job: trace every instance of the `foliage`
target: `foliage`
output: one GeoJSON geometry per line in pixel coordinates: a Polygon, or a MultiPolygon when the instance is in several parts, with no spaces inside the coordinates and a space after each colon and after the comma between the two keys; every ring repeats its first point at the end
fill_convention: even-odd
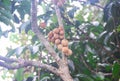
{"type": "Polygon", "coordinates": [[[10,10],[10,0],[4,1],[6,0],[0,0],[0,22],[2,22],[7,25],[11,27],[11,29],[6,31],[2,31],[1,26],[0,29],[0,38],[2,35],[6,37],[9,32],[14,32],[15,30],[14,24],[10,21],[13,20],[13,17],[10,10]]]}
{"type": "MultiPolygon", "coordinates": [[[[84,1],[78,0],[68,0],[68,2],[66,1],[64,5],[60,7],[61,12],[63,20],[65,30],[65,34],[66,38],[70,41],[70,45],[69,46],[72,50],[73,51],[73,55],[69,57],[68,56],[69,62],[69,67],[71,74],[75,81],[118,81],[120,77],[120,60],[119,62],[120,54],[120,18],[119,19],[120,13],[120,1],[118,0],[106,0],[109,2],[104,3],[106,7],[102,8],[96,3],[103,5],[104,0],[88,0],[84,1]],[[75,6],[76,2],[77,3],[79,4],[75,6]],[[71,4],[74,3],[73,5],[71,4]]],[[[0,22],[2,22],[7,25],[9,25],[13,28],[8,32],[13,32],[14,29],[15,33],[11,33],[9,39],[13,42],[20,45],[21,46],[14,48],[16,49],[9,48],[6,57],[12,57],[28,59],[35,60],[39,60],[43,62],[44,63],[52,65],[56,67],[58,67],[57,65],[50,56],[43,45],[42,44],[31,30],[30,24],[30,0],[0,0],[0,22]],[[19,28],[15,27],[14,27],[13,23],[20,24],[19,28]],[[28,15],[27,19],[26,20],[26,15],[28,15]],[[11,9],[9,7],[10,5],[11,9]]],[[[45,22],[47,26],[44,29],[40,27],[39,29],[44,35],[47,39],[47,34],[53,29],[58,26],[56,15],[51,2],[43,1],[39,1],[39,8],[41,8],[41,13],[39,9],[38,12],[38,24],[39,26],[39,22],[45,22]]],[[[28,67],[26,68],[18,69],[15,73],[15,71],[11,72],[16,75],[15,76],[14,78],[18,81],[23,81],[21,80],[26,79],[29,77],[37,77],[37,81],[61,81],[60,77],[59,77],[48,71],[44,69],[40,69],[35,67],[28,67]],[[31,74],[31,72],[35,73],[37,74],[31,74]]],[[[0,29],[0,36],[5,36],[6,31],[2,31],[2,29],[0,29]]],[[[55,46],[52,47],[59,53],[55,46]]]]}

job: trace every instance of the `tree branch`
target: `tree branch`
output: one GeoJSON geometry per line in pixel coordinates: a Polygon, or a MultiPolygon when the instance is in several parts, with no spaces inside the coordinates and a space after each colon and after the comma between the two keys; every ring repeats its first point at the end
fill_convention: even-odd
{"type": "Polygon", "coordinates": [[[63,27],[62,19],[61,16],[59,8],[56,4],[55,7],[54,6],[56,13],[57,17],[59,26],[63,27]]]}
{"type": "Polygon", "coordinates": [[[56,74],[59,75],[58,72],[57,68],[54,67],[50,65],[44,64],[39,61],[31,61],[27,60],[27,61],[22,59],[18,59],[17,61],[17,59],[13,59],[1,56],[0,57],[1,62],[0,60],[0,66],[3,67],[8,68],[6,69],[12,70],[22,68],[29,66],[35,66],[33,67],[43,68],[48,70],[51,71],[51,72],[56,74]],[[8,60],[11,62],[13,62],[11,63],[9,63],[8,64],[8,60]],[[13,63],[14,63],[15,64],[11,64],[13,63]],[[6,61],[6,59],[7,59],[7,60],[6,61]],[[3,61],[5,62],[2,62],[3,61]]]}
{"type": "Polygon", "coordinates": [[[37,0],[32,0],[31,5],[31,23],[32,29],[33,31],[44,45],[52,57],[53,57],[57,64],[59,64],[60,60],[60,58],[56,53],[55,51],[49,43],[44,37],[40,31],[39,31],[37,23],[37,0]]]}
{"type": "Polygon", "coordinates": [[[0,60],[3,61],[7,62],[5,63],[10,63],[17,62],[17,60],[15,59],[9,59],[6,57],[0,56],[0,60]]]}

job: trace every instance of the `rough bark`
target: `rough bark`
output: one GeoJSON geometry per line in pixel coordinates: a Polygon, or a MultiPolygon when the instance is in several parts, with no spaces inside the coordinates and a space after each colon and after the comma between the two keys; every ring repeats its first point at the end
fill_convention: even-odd
{"type": "Polygon", "coordinates": [[[29,66],[34,66],[39,68],[43,68],[48,70],[57,75],[60,75],[58,73],[58,69],[57,68],[47,64],[44,64],[39,61],[23,60],[24,59],[15,59],[6,57],[0,56],[0,66],[3,67],[4,67],[10,70],[13,70],[26,67],[29,66]]]}
{"type": "Polygon", "coordinates": [[[61,64],[62,62],[61,66],[60,64],[58,71],[59,69],[59,75],[62,79],[64,81],[73,81],[73,79],[70,74],[67,61],[66,60],[62,60],[61,64]]]}

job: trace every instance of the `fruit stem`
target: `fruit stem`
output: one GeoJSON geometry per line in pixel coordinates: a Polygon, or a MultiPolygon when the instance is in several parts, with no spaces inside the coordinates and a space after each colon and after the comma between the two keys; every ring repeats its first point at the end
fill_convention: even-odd
{"type": "MultiPolygon", "coordinates": [[[[63,24],[61,15],[60,10],[58,6],[58,4],[57,6],[54,2],[54,7],[56,12],[56,16],[57,16],[59,27],[62,27],[64,32],[65,32],[64,26],[63,24]]],[[[65,60],[66,60],[66,58],[65,54],[62,54],[62,59],[65,60]]],[[[64,39],[65,37],[65,33],[64,34],[64,39]]]]}

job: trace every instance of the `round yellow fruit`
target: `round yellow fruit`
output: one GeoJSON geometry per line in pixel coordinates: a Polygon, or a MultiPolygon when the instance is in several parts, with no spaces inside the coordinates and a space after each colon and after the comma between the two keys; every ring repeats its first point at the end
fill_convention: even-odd
{"type": "Polygon", "coordinates": [[[57,39],[59,38],[59,35],[54,33],[54,38],[57,39]]]}
{"type": "Polygon", "coordinates": [[[68,55],[72,55],[72,50],[70,48],[68,51],[68,55]]]}
{"type": "Polygon", "coordinates": [[[53,37],[50,39],[52,43],[55,43],[55,38],[53,37]]]}
{"type": "Polygon", "coordinates": [[[52,31],[57,34],[59,33],[59,29],[57,28],[56,28],[52,31]]]}
{"type": "Polygon", "coordinates": [[[62,46],[63,45],[64,46],[68,46],[68,40],[64,39],[61,41],[62,46]]]}
{"type": "Polygon", "coordinates": [[[53,36],[53,32],[52,31],[48,33],[48,38],[54,37],[53,36]]]}
{"type": "Polygon", "coordinates": [[[63,47],[62,50],[63,53],[66,54],[68,53],[68,47],[63,47]]]}
{"type": "Polygon", "coordinates": [[[59,34],[62,35],[64,35],[64,30],[60,30],[59,34]]]}
{"type": "Polygon", "coordinates": [[[60,44],[60,39],[56,39],[55,42],[56,45],[60,44]]]}
{"type": "Polygon", "coordinates": [[[63,27],[60,26],[58,27],[59,31],[64,30],[63,27]]]}
{"type": "Polygon", "coordinates": [[[59,37],[62,41],[64,39],[64,35],[60,35],[59,37]]]}
{"type": "Polygon", "coordinates": [[[57,47],[59,51],[60,50],[61,51],[63,47],[60,43],[57,47]]]}

